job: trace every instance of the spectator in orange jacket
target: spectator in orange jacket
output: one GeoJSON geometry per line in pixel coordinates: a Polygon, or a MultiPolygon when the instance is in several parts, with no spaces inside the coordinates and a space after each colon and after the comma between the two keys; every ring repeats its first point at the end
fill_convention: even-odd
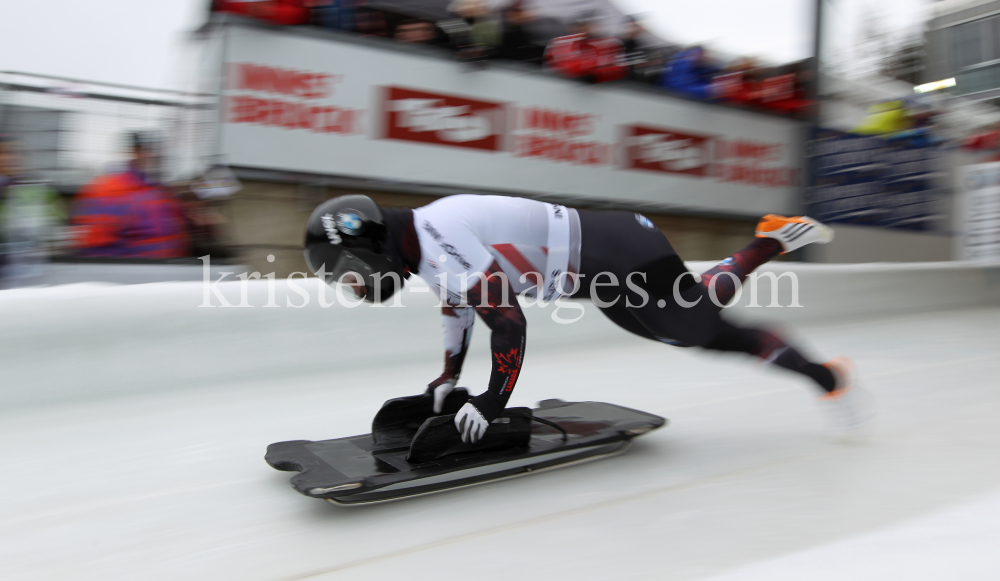
{"type": "Polygon", "coordinates": [[[573,23],[572,34],[552,40],[546,50],[545,58],[549,67],[567,77],[598,83],[622,79],[627,75],[627,68],[622,64],[623,56],[622,42],[613,37],[601,37],[598,32],[596,17],[591,14],[584,14],[573,23]]]}
{"type": "Polygon", "coordinates": [[[72,214],[73,245],[78,255],[92,257],[146,258],[161,259],[188,256],[188,243],[182,207],[170,190],[156,182],[156,167],[158,163],[158,138],[148,133],[138,132],[129,135],[132,157],[128,169],[121,173],[99,177],[80,190],[75,200],[72,214]]]}

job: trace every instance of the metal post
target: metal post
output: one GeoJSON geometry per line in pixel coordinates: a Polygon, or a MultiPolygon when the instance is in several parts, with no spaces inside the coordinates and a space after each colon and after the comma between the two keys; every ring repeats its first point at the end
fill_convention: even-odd
{"type": "MultiPolygon", "coordinates": [[[[823,29],[824,22],[823,15],[823,4],[824,0],[815,0],[814,5],[813,36],[813,45],[811,69],[812,77],[811,85],[809,88],[809,98],[818,102],[820,95],[820,80],[819,75],[822,49],[823,29]]],[[[818,106],[810,117],[818,117],[818,106]]]]}
{"type": "MultiPolygon", "coordinates": [[[[812,58],[810,64],[810,81],[807,89],[808,97],[814,104],[803,124],[801,170],[800,204],[804,211],[809,186],[813,179],[809,161],[809,142],[820,127],[821,89],[820,77],[824,19],[823,14],[823,6],[824,0],[814,0],[813,34],[813,45],[812,58]]],[[[809,261],[811,252],[807,248],[803,255],[802,260],[809,261]]]]}

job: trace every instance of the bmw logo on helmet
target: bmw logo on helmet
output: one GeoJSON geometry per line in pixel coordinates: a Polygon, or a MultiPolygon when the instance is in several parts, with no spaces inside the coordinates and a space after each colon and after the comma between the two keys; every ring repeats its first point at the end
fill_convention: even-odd
{"type": "Polygon", "coordinates": [[[366,225],[366,221],[365,217],[361,212],[351,209],[347,209],[337,214],[336,222],[339,230],[344,233],[349,235],[356,236],[362,233],[366,225]]]}
{"type": "Polygon", "coordinates": [[[635,217],[638,223],[647,229],[651,230],[655,230],[656,228],[652,221],[646,217],[640,214],[636,213],[635,217]]]}

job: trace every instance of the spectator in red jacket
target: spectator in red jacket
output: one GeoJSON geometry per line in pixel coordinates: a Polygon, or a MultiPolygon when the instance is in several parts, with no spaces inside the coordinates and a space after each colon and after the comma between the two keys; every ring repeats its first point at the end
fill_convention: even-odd
{"type": "Polygon", "coordinates": [[[623,58],[622,43],[614,37],[603,37],[599,35],[595,15],[585,14],[576,20],[573,24],[570,35],[557,38],[551,41],[546,50],[545,58],[549,67],[565,76],[590,82],[598,83],[622,79],[627,75],[627,68],[622,63],[623,58]]]}
{"type": "Polygon", "coordinates": [[[809,70],[807,61],[802,61],[773,70],[772,74],[758,82],[757,89],[754,94],[754,100],[758,105],[779,113],[795,117],[801,117],[808,114],[813,102],[807,99],[807,90],[809,70]]]}
{"type": "Polygon", "coordinates": [[[712,98],[739,105],[747,104],[751,99],[755,98],[757,82],[757,66],[753,59],[747,58],[740,58],[721,71],[712,79],[711,90],[712,98]]]}
{"type": "Polygon", "coordinates": [[[255,18],[279,25],[295,25],[308,23],[310,18],[309,0],[214,0],[212,10],[219,12],[226,12],[255,18]]]}

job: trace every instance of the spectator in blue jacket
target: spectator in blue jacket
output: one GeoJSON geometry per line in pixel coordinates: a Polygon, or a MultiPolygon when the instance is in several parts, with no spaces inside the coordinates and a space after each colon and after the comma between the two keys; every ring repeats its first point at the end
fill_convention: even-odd
{"type": "Polygon", "coordinates": [[[704,49],[700,46],[695,46],[678,53],[669,61],[660,78],[660,86],[685,94],[698,99],[707,100],[712,98],[711,88],[713,77],[720,71],[708,59],[704,49]]]}

